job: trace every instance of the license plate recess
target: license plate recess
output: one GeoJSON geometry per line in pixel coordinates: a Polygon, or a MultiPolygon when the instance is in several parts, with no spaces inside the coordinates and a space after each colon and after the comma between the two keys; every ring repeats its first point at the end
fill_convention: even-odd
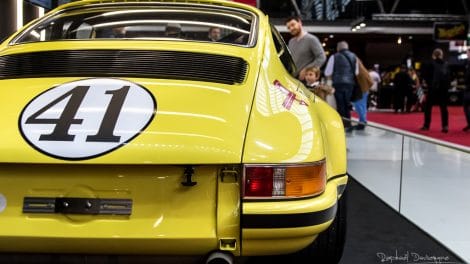
{"type": "Polygon", "coordinates": [[[25,197],[23,203],[23,213],[49,213],[72,214],[110,215],[131,215],[132,211],[132,199],[110,199],[90,198],[68,197],[25,197]]]}

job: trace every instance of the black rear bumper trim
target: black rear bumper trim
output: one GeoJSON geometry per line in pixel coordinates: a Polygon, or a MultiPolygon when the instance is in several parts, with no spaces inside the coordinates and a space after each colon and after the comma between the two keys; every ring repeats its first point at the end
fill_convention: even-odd
{"type": "Polygon", "coordinates": [[[246,214],[242,215],[241,224],[243,228],[285,228],[304,227],[317,225],[322,224],[334,219],[337,209],[337,203],[335,205],[327,209],[321,211],[305,213],[295,214],[246,214]]]}

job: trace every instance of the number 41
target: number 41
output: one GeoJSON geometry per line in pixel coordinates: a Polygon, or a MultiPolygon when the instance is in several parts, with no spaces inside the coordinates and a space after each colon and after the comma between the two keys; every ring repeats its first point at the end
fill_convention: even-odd
{"type": "MultiPolygon", "coordinates": [[[[84,120],[75,118],[78,110],[82,102],[90,87],[88,86],[77,86],[48,104],[36,112],[26,119],[26,124],[55,124],[55,127],[52,133],[48,134],[42,134],[39,138],[40,141],[74,141],[75,135],[68,134],[71,124],[81,124],[84,120]],[[59,118],[39,118],[39,116],[68,97],[70,97],[59,118]]],[[[112,97],[104,115],[97,134],[93,135],[88,135],[86,139],[87,142],[119,142],[120,136],[114,135],[114,130],[125,99],[129,90],[130,86],[124,86],[117,90],[109,90],[104,93],[107,94],[111,94],[112,97]]]]}

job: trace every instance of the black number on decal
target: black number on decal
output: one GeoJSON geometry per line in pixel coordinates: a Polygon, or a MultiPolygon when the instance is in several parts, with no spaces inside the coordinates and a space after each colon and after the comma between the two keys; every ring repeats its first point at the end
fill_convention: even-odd
{"type": "Polygon", "coordinates": [[[55,124],[56,126],[51,134],[42,134],[39,138],[40,141],[73,141],[76,135],[71,135],[68,133],[69,129],[72,124],[81,124],[84,119],[74,119],[79,107],[83,100],[90,86],[78,86],[48,104],[32,115],[26,120],[25,124],[55,124]],[[58,119],[48,118],[50,119],[42,118],[37,118],[42,114],[55,105],[69,97],[70,98],[67,104],[64,108],[59,118],[58,119]]]}
{"type": "MultiPolygon", "coordinates": [[[[76,119],[75,117],[80,106],[84,98],[90,87],[88,86],[77,86],[48,104],[32,115],[26,120],[25,124],[55,124],[56,126],[51,134],[42,134],[39,138],[40,141],[74,141],[75,135],[68,134],[71,124],[82,124],[83,119],[76,119]],[[70,97],[59,118],[37,118],[42,114],[57,104],[68,98],[70,97]]],[[[87,136],[86,141],[91,142],[119,142],[121,136],[114,136],[114,130],[120,113],[126,97],[131,86],[124,86],[117,90],[109,90],[104,93],[107,94],[111,94],[112,97],[104,115],[102,122],[96,135],[91,135],[87,136]]]]}
{"type": "Polygon", "coordinates": [[[121,136],[115,136],[113,133],[120,113],[125,99],[130,87],[131,86],[125,86],[118,90],[106,91],[106,94],[112,94],[112,97],[107,109],[100,127],[98,132],[96,135],[88,136],[87,137],[86,141],[91,142],[119,142],[121,136]]]}

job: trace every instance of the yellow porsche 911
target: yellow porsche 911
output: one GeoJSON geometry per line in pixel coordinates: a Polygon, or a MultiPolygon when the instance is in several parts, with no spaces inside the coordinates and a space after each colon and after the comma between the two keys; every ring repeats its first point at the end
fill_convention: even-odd
{"type": "Polygon", "coordinates": [[[191,0],[154,1],[122,0],[83,0],[61,6],[28,25],[0,45],[0,110],[1,116],[0,143],[0,251],[7,252],[180,255],[205,255],[207,262],[231,263],[233,257],[244,256],[291,254],[299,259],[294,263],[327,263],[339,261],[345,238],[346,212],[344,191],[347,183],[345,138],[342,121],[333,108],[310,92],[291,74],[295,69],[287,47],[265,14],[253,7],[229,1],[191,0]]]}

